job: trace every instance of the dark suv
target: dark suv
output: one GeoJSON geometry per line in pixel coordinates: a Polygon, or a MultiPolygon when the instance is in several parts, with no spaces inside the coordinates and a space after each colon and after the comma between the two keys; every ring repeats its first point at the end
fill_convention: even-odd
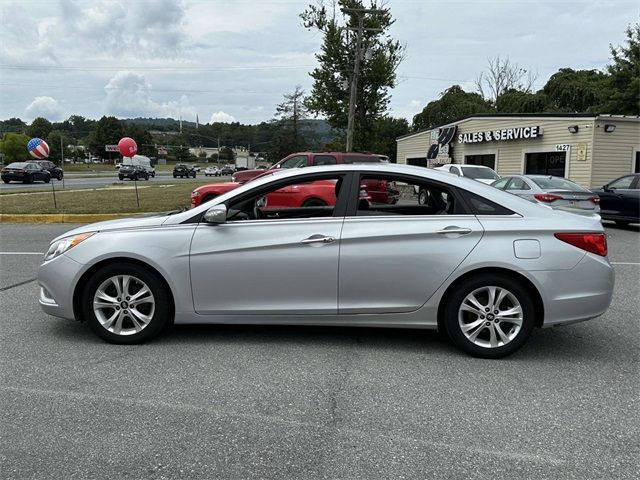
{"type": "Polygon", "coordinates": [[[187,178],[191,176],[196,179],[196,170],[192,166],[184,164],[176,164],[173,170],[173,178],[181,177],[182,178],[186,177],[187,178]]]}
{"type": "Polygon", "coordinates": [[[133,180],[139,180],[143,179],[145,180],[149,180],[150,175],[148,171],[144,167],[140,165],[123,165],[118,172],[118,177],[121,181],[126,178],[133,180]]]}
{"type": "Polygon", "coordinates": [[[40,165],[42,169],[46,170],[50,173],[51,177],[61,181],[63,177],[63,170],[57,166],[51,161],[47,160],[33,161],[40,165]]]}

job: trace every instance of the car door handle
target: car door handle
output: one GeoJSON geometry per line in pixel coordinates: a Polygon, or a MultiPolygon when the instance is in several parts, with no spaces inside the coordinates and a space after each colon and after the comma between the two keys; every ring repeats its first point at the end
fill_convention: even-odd
{"type": "Polygon", "coordinates": [[[455,226],[450,226],[440,230],[436,231],[437,234],[453,234],[466,235],[472,232],[473,231],[469,228],[463,228],[455,226]]]}
{"type": "Polygon", "coordinates": [[[301,243],[306,244],[324,243],[325,244],[332,243],[335,241],[335,237],[329,236],[316,235],[312,235],[312,236],[308,238],[301,241],[301,243]]]}

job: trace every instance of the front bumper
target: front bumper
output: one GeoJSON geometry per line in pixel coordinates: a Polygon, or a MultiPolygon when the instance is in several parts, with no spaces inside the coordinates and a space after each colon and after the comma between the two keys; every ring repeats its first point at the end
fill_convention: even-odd
{"type": "Polygon", "coordinates": [[[75,319],[73,308],[73,292],[78,279],[82,273],[83,265],[63,254],[53,259],[44,263],[38,268],[38,283],[40,287],[39,303],[43,311],[48,314],[54,316],[69,319],[75,319]]]}

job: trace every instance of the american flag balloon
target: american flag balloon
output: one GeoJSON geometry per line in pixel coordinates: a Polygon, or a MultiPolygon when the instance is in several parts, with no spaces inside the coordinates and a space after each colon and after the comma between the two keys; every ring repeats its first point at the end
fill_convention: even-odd
{"type": "Polygon", "coordinates": [[[27,148],[32,157],[39,159],[44,159],[48,157],[50,149],[47,143],[43,140],[39,138],[32,138],[28,143],[27,148]]]}

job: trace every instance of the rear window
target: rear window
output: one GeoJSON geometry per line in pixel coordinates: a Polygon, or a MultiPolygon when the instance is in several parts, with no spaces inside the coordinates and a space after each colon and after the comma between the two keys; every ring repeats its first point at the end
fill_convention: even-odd
{"type": "Polygon", "coordinates": [[[530,179],[537,185],[541,188],[545,190],[560,190],[579,191],[588,192],[588,190],[575,183],[563,178],[557,177],[534,177],[530,179]]]}
{"type": "Polygon", "coordinates": [[[494,171],[488,168],[484,168],[471,166],[463,166],[462,169],[464,176],[474,179],[489,179],[494,180],[500,178],[494,171]]]}
{"type": "Polygon", "coordinates": [[[29,164],[22,162],[15,162],[10,164],[6,167],[11,168],[20,168],[24,169],[29,164]]]}

